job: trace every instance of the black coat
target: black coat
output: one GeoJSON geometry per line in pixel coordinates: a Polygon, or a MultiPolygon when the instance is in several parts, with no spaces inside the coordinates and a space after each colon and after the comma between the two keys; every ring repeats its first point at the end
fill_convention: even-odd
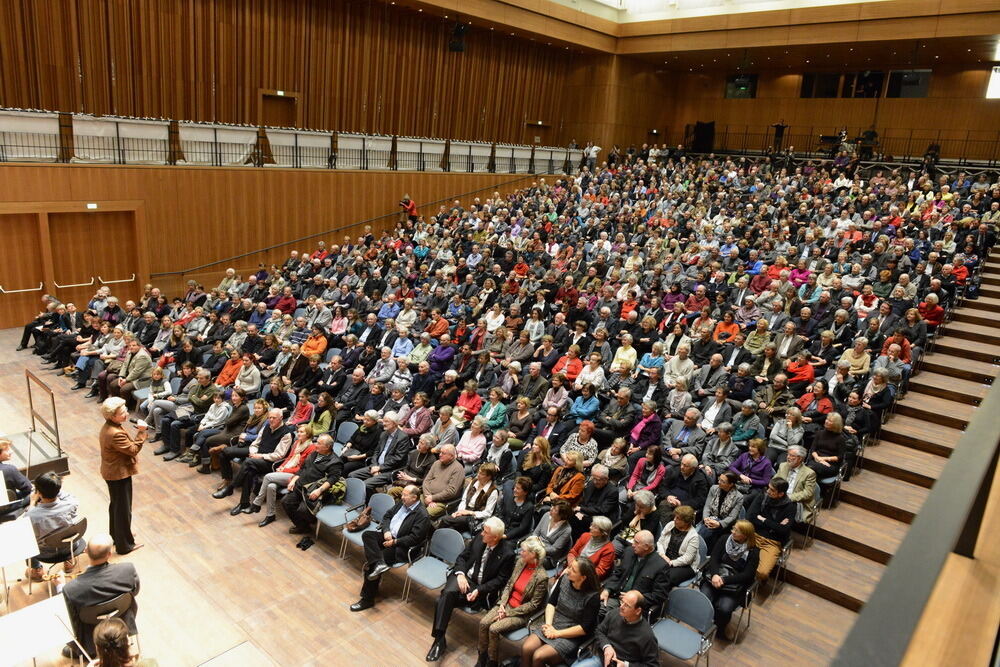
{"type": "MultiPolygon", "coordinates": [[[[644,558],[632,584],[631,590],[637,590],[642,593],[649,605],[659,605],[665,601],[670,588],[669,579],[663,575],[668,566],[665,560],[654,551],[644,558]]],[[[624,551],[620,563],[605,583],[604,588],[614,595],[622,593],[625,583],[637,561],[637,557],[632,546],[628,546],[624,551]]]]}
{"type": "Polygon", "coordinates": [[[492,599],[503,589],[510,577],[514,568],[515,560],[513,541],[509,539],[502,539],[486,559],[477,584],[472,576],[477,573],[486,547],[481,535],[476,535],[470,542],[454,564],[453,572],[466,574],[469,579],[470,589],[480,591],[480,596],[478,600],[480,607],[489,599],[492,604],[492,599]]]}

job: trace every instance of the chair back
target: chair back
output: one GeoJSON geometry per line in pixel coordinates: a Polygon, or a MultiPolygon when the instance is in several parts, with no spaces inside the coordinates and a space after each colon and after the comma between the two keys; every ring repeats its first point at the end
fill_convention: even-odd
{"type": "Polygon", "coordinates": [[[369,501],[369,505],[371,508],[372,523],[381,523],[385,515],[395,504],[395,500],[391,495],[384,493],[375,493],[369,501]]]}
{"type": "Polygon", "coordinates": [[[708,548],[707,543],[700,534],[697,535],[698,545],[698,556],[699,560],[698,565],[699,569],[704,566],[708,558],[708,548]]]}
{"type": "Polygon", "coordinates": [[[106,602],[81,608],[79,611],[80,620],[85,624],[90,625],[95,625],[104,619],[123,616],[133,603],[133,594],[126,592],[106,602]]]}
{"type": "Polygon", "coordinates": [[[361,505],[365,504],[366,494],[366,488],[363,480],[348,477],[345,481],[346,482],[345,497],[344,503],[350,507],[361,505]]]}
{"type": "Polygon", "coordinates": [[[454,529],[446,528],[440,528],[433,533],[429,548],[429,555],[439,559],[449,564],[454,564],[465,548],[465,542],[460,533],[454,529]]]}
{"type": "Polygon", "coordinates": [[[181,387],[181,383],[183,378],[179,376],[174,376],[176,377],[171,378],[169,382],[171,390],[172,395],[176,395],[180,393],[181,387]]]}
{"type": "Polygon", "coordinates": [[[334,356],[340,355],[342,351],[341,348],[331,348],[326,351],[324,362],[329,364],[334,356]]]}
{"type": "Polygon", "coordinates": [[[676,588],[668,595],[667,606],[667,615],[690,626],[703,635],[711,629],[714,623],[714,608],[711,601],[698,590],[690,588],[676,588]]]}
{"type": "Polygon", "coordinates": [[[353,436],[359,427],[354,421],[345,421],[339,425],[336,433],[335,442],[337,443],[346,444],[353,436]]]}
{"type": "Polygon", "coordinates": [[[86,517],[81,517],[74,523],[57,530],[42,538],[39,542],[39,549],[58,552],[63,550],[68,544],[72,553],[72,545],[82,538],[86,532],[88,524],[86,517]]]}

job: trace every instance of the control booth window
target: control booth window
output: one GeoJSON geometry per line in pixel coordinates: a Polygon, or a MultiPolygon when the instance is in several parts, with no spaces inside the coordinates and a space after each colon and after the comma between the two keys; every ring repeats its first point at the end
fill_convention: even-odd
{"type": "Polygon", "coordinates": [[[840,92],[841,73],[803,73],[800,95],[801,98],[836,98],[840,92]]]}
{"type": "Polygon", "coordinates": [[[725,98],[732,99],[752,99],[756,97],[757,87],[757,74],[738,74],[727,77],[725,92],[725,98]]]}
{"type": "Polygon", "coordinates": [[[874,98],[882,96],[882,91],[885,80],[885,73],[881,71],[866,70],[861,72],[851,73],[846,74],[844,78],[844,84],[841,93],[841,97],[848,98],[874,98]]]}
{"type": "Polygon", "coordinates": [[[886,92],[886,98],[920,98],[927,97],[930,82],[931,70],[901,70],[891,72],[886,92]]]}

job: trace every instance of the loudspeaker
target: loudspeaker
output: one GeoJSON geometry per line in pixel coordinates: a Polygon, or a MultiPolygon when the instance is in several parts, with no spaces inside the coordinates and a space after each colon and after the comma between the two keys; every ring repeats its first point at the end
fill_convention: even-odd
{"type": "Polygon", "coordinates": [[[710,122],[699,122],[695,124],[693,133],[692,150],[698,153],[711,153],[714,149],[714,137],[715,125],[714,121],[710,122]]]}
{"type": "Polygon", "coordinates": [[[467,27],[467,25],[459,22],[457,22],[453,28],[451,37],[448,44],[448,48],[450,52],[464,52],[465,48],[464,38],[467,27]]]}

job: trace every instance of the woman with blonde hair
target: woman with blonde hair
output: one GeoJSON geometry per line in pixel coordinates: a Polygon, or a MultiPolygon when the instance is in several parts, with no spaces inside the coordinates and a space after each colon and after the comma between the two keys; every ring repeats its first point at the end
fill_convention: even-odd
{"type": "Polygon", "coordinates": [[[477,665],[481,667],[494,667],[498,666],[500,636],[527,625],[528,620],[541,609],[546,597],[548,580],[546,571],[542,564],[547,551],[537,536],[529,536],[521,543],[519,555],[511,576],[501,593],[498,603],[481,619],[479,627],[478,658],[477,665]]]}

